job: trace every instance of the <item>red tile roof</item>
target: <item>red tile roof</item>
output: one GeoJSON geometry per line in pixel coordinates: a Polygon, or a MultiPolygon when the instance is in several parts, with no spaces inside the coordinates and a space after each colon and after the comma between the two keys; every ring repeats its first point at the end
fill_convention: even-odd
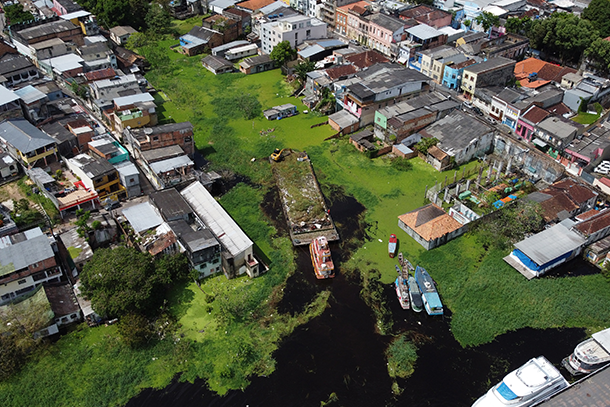
{"type": "Polygon", "coordinates": [[[255,11],[260,9],[275,2],[275,0],[247,0],[235,4],[237,6],[250,10],[255,11]]]}
{"type": "Polygon", "coordinates": [[[450,216],[441,208],[433,203],[399,216],[398,217],[404,224],[425,240],[428,241],[441,237],[458,229],[463,226],[459,222],[450,216]]]}
{"type": "Polygon", "coordinates": [[[602,178],[598,180],[603,184],[609,187],[610,187],[610,179],[606,177],[602,177],[602,178]]]}
{"type": "Polygon", "coordinates": [[[116,76],[116,71],[112,68],[106,68],[108,69],[104,69],[88,72],[84,74],[87,80],[90,81],[95,81],[99,80],[112,78],[116,76]]]}
{"type": "MultiPolygon", "coordinates": [[[[339,7],[337,8],[346,12],[355,8],[356,6],[360,10],[364,11],[366,6],[367,7],[371,4],[367,1],[360,1],[353,3],[339,7]]],[[[357,13],[361,15],[361,12],[357,13]]]]}
{"type": "Polygon", "coordinates": [[[342,65],[335,67],[327,69],[326,72],[330,79],[334,81],[346,76],[353,74],[359,71],[354,65],[346,64],[347,65],[342,65]]]}
{"type": "Polygon", "coordinates": [[[577,220],[583,221],[588,219],[591,218],[599,213],[599,211],[595,209],[591,209],[591,210],[585,212],[577,216],[576,217],[577,220]]]}
{"type": "Polygon", "coordinates": [[[592,198],[596,197],[598,195],[590,189],[570,179],[566,179],[561,181],[560,181],[553,184],[548,188],[543,191],[543,192],[552,194],[553,190],[561,191],[567,193],[571,199],[575,201],[579,205],[586,202],[592,198]]]}
{"type": "Polygon", "coordinates": [[[556,115],[563,116],[564,114],[571,113],[571,110],[564,104],[560,102],[558,104],[548,107],[546,110],[556,115]]]}
{"type": "MultiPolygon", "coordinates": [[[[551,222],[555,221],[558,217],[559,212],[565,211],[569,213],[573,212],[579,208],[568,196],[562,193],[560,193],[547,200],[540,203],[541,207],[543,211],[543,217],[546,222],[551,222]]],[[[544,190],[540,192],[548,193],[544,190]]]]}
{"type": "Polygon", "coordinates": [[[378,63],[390,62],[387,58],[378,52],[376,51],[370,50],[357,54],[349,55],[345,57],[346,60],[354,65],[360,69],[363,69],[378,63]]]}
{"type": "Polygon", "coordinates": [[[535,124],[539,123],[547,117],[551,115],[549,112],[537,106],[532,106],[522,117],[522,118],[527,120],[532,123],[535,124]]]}
{"type": "Polygon", "coordinates": [[[593,217],[578,224],[573,227],[587,237],[603,229],[610,227],[610,210],[606,210],[593,217]]]}

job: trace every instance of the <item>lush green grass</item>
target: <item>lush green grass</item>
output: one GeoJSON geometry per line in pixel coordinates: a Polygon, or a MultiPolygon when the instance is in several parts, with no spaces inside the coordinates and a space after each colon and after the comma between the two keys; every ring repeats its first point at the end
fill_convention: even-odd
{"type": "Polygon", "coordinates": [[[195,26],[201,26],[203,19],[209,16],[209,14],[204,16],[198,15],[199,16],[194,16],[185,20],[173,20],[173,24],[179,34],[182,35],[187,33],[195,26]]]}
{"type": "Polygon", "coordinates": [[[572,120],[578,123],[586,125],[595,123],[599,118],[601,116],[598,114],[594,114],[583,112],[579,112],[576,116],[572,118],[572,120]]]}
{"type": "Polygon", "coordinates": [[[79,330],[65,336],[54,345],[49,345],[44,353],[38,357],[35,363],[29,363],[19,375],[7,381],[0,383],[0,402],[6,406],[110,406],[124,404],[141,388],[157,385],[164,386],[169,383],[174,373],[181,368],[183,353],[181,344],[169,338],[142,350],[133,351],[118,341],[115,326],[90,329],[82,325],[79,330]]]}
{"type": "Polygon", "coordinates": [[[610,325],[610,315],[605,311],[610,303],[610,282],[600,274],[576,277],[544,278],[529,281],[502,260],[506,254],[495,250],[486,252],[478,245],[474,236],[467,235],[435,250],[423,253],[419,258],[419,263],[424,265],[438,284],[441,297],[452,313],[452,333],[463,346],[472,346],[491,341],[496,336],[502,333],[526,327],[540,328],[569,327],[606,327],[610,325]]]}
{"type": "Polygon", "coordinates": [[[83,249],[81,248],[77,248],[73,246],[71,246],[67,248],[67,249],[72,259],[76,259],[83,249]]]}

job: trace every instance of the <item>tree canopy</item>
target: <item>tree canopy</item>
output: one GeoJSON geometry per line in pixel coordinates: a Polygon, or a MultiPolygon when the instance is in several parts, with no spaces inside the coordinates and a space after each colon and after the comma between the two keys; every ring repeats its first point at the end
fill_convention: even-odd
{"type": "Polygon", "coordinates": [[[145,19],[148,13],[150,6],[148,1],[144,0],[76,0],[80,5],[92,13],[96,15],[97,19],[102,26],[108,29],[120,25],[128,25],[139,31],[146,30],[147,27],[145,19]]]}
{"type": "Polygon", "coordinates": [[[582,11],[582,18],[589,20],[595,29],[599,31],[600,36],[604,38],[610,36],[610,0],[591,0],[590,4],[582,11]]]}
{"type": "Polygon", "coordinates": [[[585,50],[585,54],[591,64],[597,69],[606,73],[610,72],[610,42],[602,38],[598,38],[585,50]]]}
{"type": "Polygon", "coordinates": [[[557,12],[552,14],[549,18],[542,20],[535,20],[532,25],[529,35],[530,43],[531,47],[545,52],[545,53],[559,57],[562,62],[578,62],[584,52],[599,36],[599,32],[595,30],[590,20],[582,19],[570,13],[557,12]]]}
{"type": "Polygon", "coordinates": [[[494,26],[499,26],[500,22],[499,17],[491,13],[484,11],[478,15],[475,19],[476,22],[482,26],[485,32],[486,32],[491,28],[494,26]]]}
{"type": "Polygon", "coordinates": [[[275,46],[270,54],[270,58],[274,60],[278,65],[282,66],[293,59],[296,55],[296,51],[292,47],[289,41],[282,41],[275,46]]]}
{"type": "Polygon", "coordinates": [[[155,314],[163,302],[166,289],[171,283],[188,275],[188,262],[184,255],[165,256],[155,261],[149,253],[142,253],[133,248],[119,247],[114,249],[101,249],[95,252],[92,258],[85,266],[81,274],[82,290],[83,294],[91,300],[93,307],[98,314],[114,317],[118,317],[132,313],[151,315],[155,314]]]}
{"type": "Polygon", "coordinates": [[[315,62],[311,61],[304,61],[295,66],[296,77],[303,82],[307,79],[307,73],[311,72],[311,71],[315,70],[315,62]]]}
{"type": "Polygon", "coordinates": [[[532,25],[532,20],[527,16],[522,18],[518,18],[512,17],[508,18],[504,26],[509,33],[519,34],[524,35],[528,35],[532,25]]]}
{"type": "Polygon", "coordinates": [[[25,11],[23,6],[20,2],[16,4],[6,6],[4,10],[5,16],[8,21],[11,25],[29,21],[33,21],[35,19],[31,12],[25,11]]]}

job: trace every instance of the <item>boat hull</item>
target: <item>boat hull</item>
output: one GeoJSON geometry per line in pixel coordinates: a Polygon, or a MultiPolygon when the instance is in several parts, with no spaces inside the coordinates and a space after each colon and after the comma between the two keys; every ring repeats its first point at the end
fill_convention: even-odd
{"type": "Polygon", "coordinates": [[[403,309],[410,309],[409,292],[407,286],[401,277],[397,277],[395,281],[395,285],[396,293],[399,303],[403,309]]]}
{"type": "Polygon", "coordinates": [[[388,247],[389,255],[390,258],[394,258],[395,257],[396,247],[396,243],[389,243],[388,247]]]}
{"type": "Polygon", "coordinates": [[[435,285],[431,277],[426,270],[419,266],[416,267],[415,278],[421,293],[422,300],[424,307],[429,315],[443,315],[443,307],[435,285]]]}
{"type": "Polygon", "coordinates": [[[415,312],[421,312],[423,309],[423,304],[421,300],[421,294],[418,287],[414,277],[410,276],[408,281],[409,289],[409,294],[411,305],[411,309],[415,312]]]}
{"type": "Polygon", "coordinates": [[[323,271],[316,260],[316,255],[314,247],[314,241],[309,245],[310,255],[315,275],[317,279],[323,279],[334,278],[335,275],[334,270],[334,265],[331,261],[331,268],[327,269],[325,273],[324,269],[323,271]]]}

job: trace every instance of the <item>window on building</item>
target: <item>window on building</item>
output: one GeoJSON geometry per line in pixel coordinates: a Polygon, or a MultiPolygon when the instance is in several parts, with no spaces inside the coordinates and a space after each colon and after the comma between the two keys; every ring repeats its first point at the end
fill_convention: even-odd
{"type": "Polygon", "coordinates": [[[26,283],[26,279],[20,279],[22,280],[18,280],[18,284],[21,285],[26,283]]]}

